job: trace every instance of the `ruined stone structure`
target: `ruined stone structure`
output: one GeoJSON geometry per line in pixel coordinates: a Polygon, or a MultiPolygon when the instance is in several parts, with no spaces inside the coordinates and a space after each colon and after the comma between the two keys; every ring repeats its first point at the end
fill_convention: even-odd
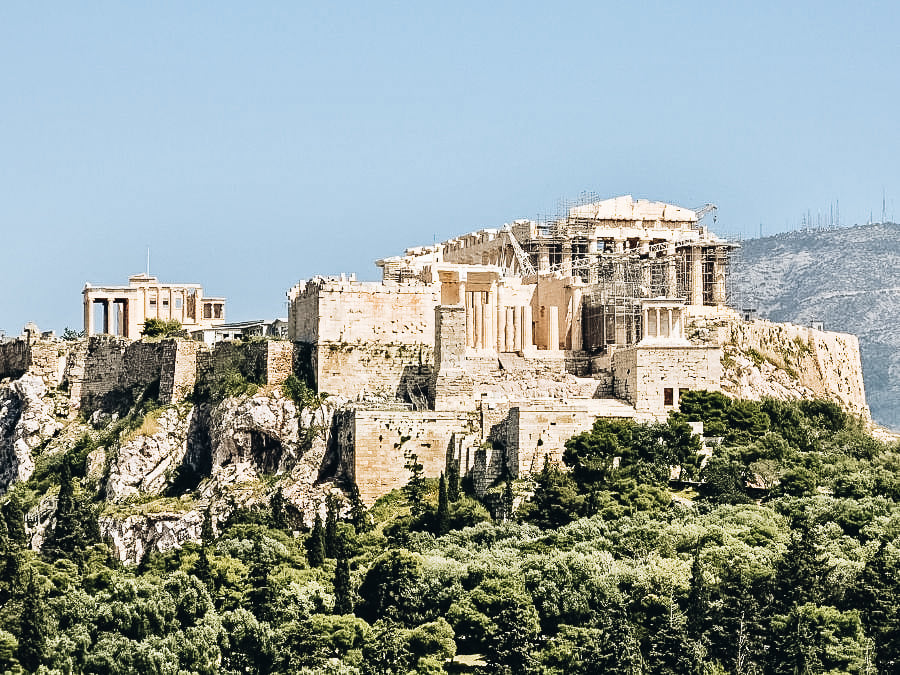
{"type": "Polygon", "coordinates": [[[84,288],[84,330],[87,337],[98,333],[138,339],[145,320],[151,318],[179,321],[186,330],[201,330],[223,324],[225,320],[225,298],[204,297],[202,287],[198,284],[160,284],[157,278],[145,274],[131,275],[127,286],[94,286],[88,283],[84,288]],[[102,316],[99,325],[95,322],[95,305],[101,306],[102,316]]]}
{"type": "Polygon", "coordinates": [[[679,393],[691,389],[717,390],[721,379],[721,347],[690,343],[683,334],[687,321],[696,316],[731,316],[725,297],[726,260],[731,245],[705,230],[694,211],[666,204],[622,197],[570,207],[565,216],[546,224],[523,220],[496,230],[485,230],[432,246],[408,249],[404,255],[376,261],[383,274],[382,283],[360,283],[352,277],[314,278],[289,289],[288,336],[308,355],[309,375],[319,390],[357,400],[346,419],[345,441],[352,446],[350,473],[367,502],[406,481],[403,456],[412,453],[435,472],[447,460],[456,461],[483,487],[500,476],[517,476],[539,469],[545,455],[557,461],[566,438],[589,427],[598,416],[660,419],[677,406],[679,393]]]}

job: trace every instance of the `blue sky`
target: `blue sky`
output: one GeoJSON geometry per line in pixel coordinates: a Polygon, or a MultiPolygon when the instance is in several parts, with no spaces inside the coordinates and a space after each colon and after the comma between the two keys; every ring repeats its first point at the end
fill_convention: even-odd
{"type": "Polygon", "coordinates": [[[372,261],[418,244],[555,211],[558,199],[576,199],[582,191],[659,199],[691,207],[710,201],[719,205],[717,230],[727,235],[772,233],[796,226],[806,209],[826,214],[837,199],[844,224],[879,219],[884,189],[889,217],[900,218],[900,3],[774,2],[733,3],[458,2],[448,3],[18,3],[0,3],[0,329],[15,334],[28,319],[46,328],[80,327],[83,282],[114,284],[145,268],[146,247],[151,247],[151,271],[163,280],[201,282],[210,294],[227,296],[229,320],[285,315],[285,290],[302,277],[356,271],[361,278],[378,278],[372,261]]]}

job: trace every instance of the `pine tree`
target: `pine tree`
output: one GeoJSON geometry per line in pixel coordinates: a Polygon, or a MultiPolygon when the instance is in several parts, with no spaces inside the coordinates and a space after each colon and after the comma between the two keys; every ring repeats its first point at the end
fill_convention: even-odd
{"type": "Polygon", "coordinates": [[[326,518],[324,528],[324,549],[326,558],[335,558],[337,553],[337,528],[339,508],[340,504],[338,499],[334,494],[329,494],[326,499],[326,518]]]}
{"type": "Polygon", "coordinates": [[[448,497],[447,482],[442,472],[439,482],[438,504],[436,518],[436,526],[437,534],[440,535],[446,534],[450,528],[449,500],[448,497]]]}
{"type": "Polygon", "coordinates": [[[450,502],[455,502],[459,500],[460,496],[460,474],[458,461],[454,460],[450,460],[448,463],[447,476],[447,482],[448,498],[450,502]]]}
{"type": "Polygon", "coordinates": [[[333,614],[338,615],[350,614],[352,611],[351,590],[349,561],[346,542],[341,538],[337,545],[337,557],[334,578],[334,592],[335,600],[333,614]]]}
{"type": "Polygon", "coordinates": [[[307,560],[311,568],[319,567],[324,563],[325,557],[325,544],[324,529],[321,517],[317,512],[312,530],[306,541],[307,560]]]}
{"type": "Polygon", "coordinates": [[[43,659],[45,636],[46,631],[44,599],[31,576],[23,600],[23,607],[20,622],[17,651],[16,655],[20,663],[26,671],[35,672],[43,659]]]}

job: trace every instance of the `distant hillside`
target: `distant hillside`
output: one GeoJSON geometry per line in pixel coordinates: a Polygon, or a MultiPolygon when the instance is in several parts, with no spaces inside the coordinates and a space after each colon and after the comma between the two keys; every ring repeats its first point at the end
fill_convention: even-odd
{"type": "Polygon", "coordinates": [[[859,336],[867,397],[875,422],[900,430],[900,224],[886,223],[839,229],[787,233],[743,242],[739,263],[732,276],[735,296],[743,307],[755,307],[761,318],[809,325],[817,321],[823,322],[826,330],[850,332],[859,336]]]}

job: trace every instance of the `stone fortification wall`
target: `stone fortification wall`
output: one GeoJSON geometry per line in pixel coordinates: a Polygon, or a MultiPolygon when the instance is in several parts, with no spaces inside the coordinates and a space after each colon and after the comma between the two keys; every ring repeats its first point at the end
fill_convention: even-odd
{"type": "Polygon", "coordinates": [[[726,374],[724,388],[730,395],[754,399],[764,396],[773,396],[778,398],[823,397],[839,402],[847,411],[869,420],[870,412],[866,402],[858,339],[855,335],[826,331],[790,324],[778,324],[758,320],[750,322],[733,322],[719,329],[719,339],[725,346],[726,374]]]}
{"type": "Polygon", "coordinates": [[[702,346],[668,347],[635,347],[617,350],[612,356],[616,397],[631,402],[638,412],[660,417],[677,408],[679,390],[719,390],[722,377],[721,348],[702,346]],[[671,390],[670,399],[666,400],[666,389],[671,390]]]}
{"type": "Polygon", "coordinates": [[[194,392],[196,385],[208,390],[233,371],[251,382],[262,385],[280,385],[293,371],[294,345],[286,341],[228,342],[219,343],[211,349],[201,342],[181,339],[167,339],[155,342],[131,340],[106,336],[94,336],[67,354],[61,379],[67,382],[74,407],[80,407],[87,412],[111,406],[116,398],[132,399],[158,379],[160,403],[172,403],[182,401],[194,392]]]}
{"type": "Polygon", "coordinates": [[[57,387],[63,380],[67,354],[75,343],[56,340],[44,340],[30,341],[24,338],[19,338],[6,342],[0,343],[0,379],[8,378],[17,378],[27,373],[41,377],[47,386],[57,387]]]}
{"type": "Polygon", "coordinates": [[[316,382],[318,391],[354,399],[365,393],[406,400],[427,400],[429,382],[432,376],[434,361],[433,346],[428,344],[330,343],[311,346],[315,355],[314,366],[317,373],[316,382]]]}
{"type": "Polygon", "coordinates": [[[149,385],[160,378],[163,360],[164,342],[133,342],[129,339],[106,336],[92,336],[88,341],[83,380],[81,387],[81,409],[88,411],[111,405],[112,399],[127,393],[133,396],[138,395],[149,385]]]}
{"type": "Polygon", "coordinates": [[[289,323],[291,339],[300,343],[299,351],[309,354],[309,365],[318,391],[355,398],[364,393],[377,393],[409,400],[426,397],[434,363],[434,309],[440,300],[439,284],[403,283],[367,283],[338,279],[314,279],[299,284],[289,291],[289,323]]]}
{"type": "Polygon", "coordinates": [[[411,474],[405,467],[409,454],[416,454],[427,477],[437,477],[444,471],[454,435],[463,436],[477,429],[477,415],[469,413],[443,412],[419,412],[402,409],[387,410],[371,409],[354,409],[343,421],[344,428],[338,432],[344,442],[355,448],[352,469],[347,473],[356,481],[363,501],[369,506],[380,496],[407,483],[411,474]]]}
{"type": "Polygon", "coordinates": [[[545,458],[554,463],[560,464],[566,441],[574,435],[589,430],[598,417],[615,418],[635,418],[634,407],[612,399],[596,399],[567,404],[558,401],[530,402],[512,406],[505,429],[506,435],[504,442],[510,474],[515,477],[537,473],[542,469],[545,458]]]}

